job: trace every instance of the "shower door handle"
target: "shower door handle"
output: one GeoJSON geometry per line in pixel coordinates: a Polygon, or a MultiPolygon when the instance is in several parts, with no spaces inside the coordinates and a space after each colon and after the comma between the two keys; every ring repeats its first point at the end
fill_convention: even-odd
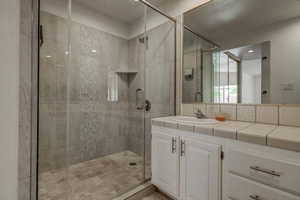
{"type": "Polygon", "coordinates": [[[43,29],[43,25],[40,25],[39,28],[39,46],[41,47],[44,43],[44,36],[43,31],[44,33],[43,29]]]}
{"type": "Polygon", "coordinates": [[[141,88],[137,88],[139,89],[136,89],[136,109],[139,110],[143,110],[144,108],[144,97],[143,99],[142,94],[143,90],[141,88]]]}
{"type": "Polygon", "coordinates": [[[145,101],[145,98],[143,94],[143,90],[141,88],[137,88],[139,89],[136,89],[136,108],[137,110],[141,110],[150,111],[151,109],[151,102],[148,100],[146,99],[145,101]]]}

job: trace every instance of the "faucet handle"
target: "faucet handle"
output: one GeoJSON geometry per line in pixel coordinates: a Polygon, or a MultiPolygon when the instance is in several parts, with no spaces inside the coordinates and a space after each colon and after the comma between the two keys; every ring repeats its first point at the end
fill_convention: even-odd
{"type": "Polygon", "coordinates": [[[203,112],[198,108],[196,113],[194,114],[198,114],[203,112]]]}
{"type": "Polygon", "coordinates": [[[196,110],[198,111],[193,114],[195,114],[197,118],[204,118],[205,116],[201,110],[199,109],[196,110]]]}

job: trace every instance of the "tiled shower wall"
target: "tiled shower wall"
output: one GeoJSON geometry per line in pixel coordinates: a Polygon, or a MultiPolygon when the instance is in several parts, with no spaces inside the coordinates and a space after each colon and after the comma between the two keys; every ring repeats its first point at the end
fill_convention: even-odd
{"type": "Polygon", "coordinates": [[[144,137],[146,137],[146,151],[149,159],[150,155],[150,117],[174,114],[174,96],[175,28],[173,23],[165,23],[147,33],[148,38],[144,44],[140,42],[139,37],[127,40],[72,21],[71,32],[71,60],[68,66],[67,20],[45,12],[41,13],[41,22],[44,26],[44,43],[41,49],[40,82],[40,117],[39,164],[41,171],[65,166],[67,157],[67,146],[69,147],[70,162],[75,163],[126,150],[130,150],[141,155],[144,153],[144,137]],[[124,71],[129,70],[137,71],[137,74],[124,75],[118,75],[118,102],[107,102],[108,73],[120,70],[124,71]],[[144,89],[147,97],[152,103],[152,112],[147,114],[147,120],[144,121],[143,112],[135,110],[136,88],[144,89]],[[67,126],[69,122],[69,140],[67,145],[67,126]],[[69,100],[67,96],[67,85],[69,85],[69,100]],[[146,135],[144,135],[144,127],[146,127],[146,135]],[[67,116],[67,108],[69,108],[69,115],[67,116]],[[143,50],[147,46],[146,52],[143,50]]]}
{"type": "Polygon", "coordinates": [[[107,102],[107,81],[108,73],[115,71],[121,67],[127,67],[128,63],[128,41],[104,32],[73,22],[71,26],[71,59],[68,65],[68,31],[67,20],[42,11],[41,16],[41,22],[44,27],[44,44],[41,49],[40,82],[40,132],[39,149],[40,156],[39,165],[42,170],[63,167],[66,161],[66,157],[69,156],[70,162],[72,164],[117,152],[127,150],[128,130],[128,76],[121,76],[118,80],[119,98],[117,102],[107,102]],[[67,149],[67,125],[69,122],[69,128],[68,141],[69,155],[66,155],[67,149]],[[69,98],[67,95],[67,86],[69,86],[69,98]],[[96,49],[96,53],[91,51],[96,49]]]}

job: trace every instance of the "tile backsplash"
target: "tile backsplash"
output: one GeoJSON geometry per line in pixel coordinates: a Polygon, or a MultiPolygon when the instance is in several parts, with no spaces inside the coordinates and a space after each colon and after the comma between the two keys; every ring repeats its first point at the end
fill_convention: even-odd
{"type": "Polygon", "coordinates": [[[281,105],[283,106],[279,106],[279,123],[283,125],[292,126],[300,126],[300,105],[281,105]]]}
{"type": "Polygon", "coordinates": [[[218,104],[206,104],[206,116],[209,118],[215,118],[218,113],[220,113],[220,105],[218,104]]]}
{"type": "Polygon", "coordinates": [[[237,120],[240,121],[251,122],[255,122],[256,120],[256,106],[252,105],[237,105],[237,120]]]}
{"type": "Polygon", "coordinates": [[[225,114],[226,118],[226,119],[231,120],[236,120],[237,118],[237,105],[235,104],[223,104],[221,105],[220,106],[220,112],[225,114]]]}
{"type": "Polygon", "coordinates": [[[265,105],[261,104],[263,105],[257,105],[256,108],[256,122],[268,124],[275,124],[273,125],[279,124],[279,105],[265,105]]]}
{"type": "Polygon", "coordinates": [[[209,118],[213,118],[219,113],[224,114],[228,120],[263,123],[264,124],[280,125],[287,126],[296,126],[300,127],[300,105],[276,104],[256,104],[258,105],[252,104],[182,104],[182,115],[191,116],[195,116],[195,112],[199,109],[209,118]]]}

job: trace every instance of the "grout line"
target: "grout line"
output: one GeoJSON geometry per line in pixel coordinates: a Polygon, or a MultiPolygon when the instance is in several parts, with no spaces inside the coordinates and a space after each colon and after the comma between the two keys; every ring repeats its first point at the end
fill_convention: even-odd
{"type": "Polygon", "coordinates": [[[238,105],[236,103],[235,107],[236,105],[236,119],[234,120],[238,121],[238,105]]]}
{"type": "Polygon", "coordinates": [[[255,118],[254,122],[257,123],[257,107],[258,106],[254,105],[255,114],[255,118]]]}
{"type": "Polygon", "coordinates": [[[277,116],[278,114],[277,118],[278,117],[277,121],[277,125],[280,126],[280,105],[277,105],[277,111],[278,109],[277,116]]]}

